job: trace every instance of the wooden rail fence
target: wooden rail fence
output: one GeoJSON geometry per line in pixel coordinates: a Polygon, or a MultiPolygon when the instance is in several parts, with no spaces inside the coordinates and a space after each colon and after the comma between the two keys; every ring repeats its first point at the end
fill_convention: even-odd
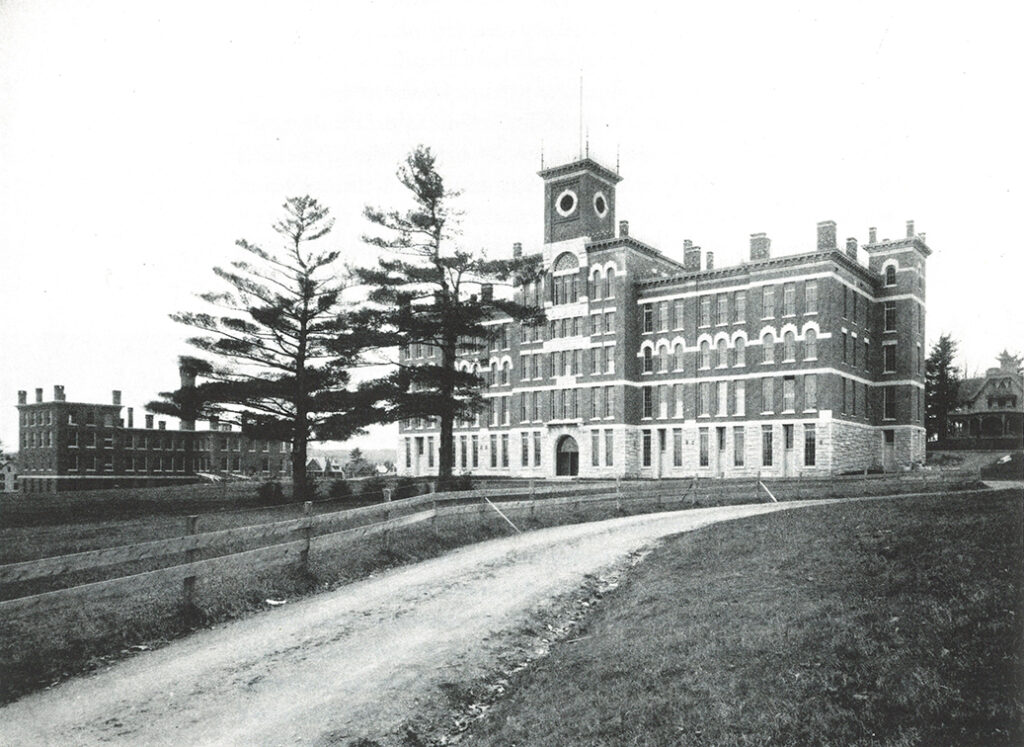
{"type": "Polygon", "coordinates": [[[170,580],[183,582],[183,600],[187,605],[193,602],[195,579],[237,568],[268,567],[291,563],[308,565],[310,548],[325,549],[375,535],[386,537],[392,530],[427,523],[436,531],[437,518],[494,512],[491,501],[499,505],[503,513],[535,515],[536,511],[564,507],[576,509],[614,502],[619,511],[624,505],[660,507],[711,502],[718,504],[764,501],[764,482],[771,484],[773,497],[782,500],[854,495],[872,491],[878,494],[936,490],[974,480],[978,473],[946,473],[922,477],[914,473],[895,477],[888,475],[845,478],[764,480],[734,479],[631,481],[547,484],[539,489],[533,484],[515,491],[508,488],[423,495],[386,503],[318,515],[311,514],[312,503],[304,503],[302,517],[263,524],[196,533],[196,516],[189,516],[182,536],[0,565],[0,594],[5,597],[3,586],[118,566],[127,563],[185,557],[184,563],[0,601],[0,615],[36,609],[55,601],[84,598],[119,587],[170,580]],[[241,550],[229,549],[239,544],[264,546],[241,550]],[[200,558],[200,553],[214,553],[214,557],[200,558]]]}

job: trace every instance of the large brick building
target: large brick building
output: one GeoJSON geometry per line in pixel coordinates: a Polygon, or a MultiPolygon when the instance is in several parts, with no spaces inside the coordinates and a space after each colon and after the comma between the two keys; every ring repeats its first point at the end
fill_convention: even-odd
{"type": "Polygon", "coordinates": [[[202,475],[275,477],[291,474],[290,443],[250,439],[227,424],[211,421],[207,430],[196,430],[193,422],[181,422],[181,429],[166,429],[166,421],[155,421],[152,414],[144,415],[144,427],[135,427],[133,407],[122,408],[120,391],[114,390],[111,404],[67,402],[63,386],[55,386],[52,401],[44,401],[42,388],[35,389],[35,401],[30,403],[25,390],[18,393],[20,437],[19,464],[20,489],[24,493],[42,493],[115,487],[153,486],[196,482],[202,475]]]}
{"type": "MultiPolygon", "coordinates": [[[[625,220],[615,229],[615,192],[620,176],[589,158],[539,172],[544,182],[544,281],[516,289],[518,301],[544,306],[548,321],[543,329],[530,329],[503,319],[485,358],[465,357],[459,364],[486,377],[488,408],[473,421],[455,424],[456,470],[484,475],[638,477],[828,474],[875,468],[892,469],[925,459],[924,400],[925,264],[931,250],[909,221],[904,239],[877,241],[875,228],[863,247],[854,238],[837,247],[835,222],[819,222],[814,251],[773,258],[766,234],[751,235],[749,259],[734,267],[714,267],[713,255],[685,241],[681,263],[630,236],[625,220]]],[[[399,472],[405,475],[437,474],[438,424],[421,418],[400,423],[399,472]]],[[[401,352],[406,366],[429,360],[433,350],[418,346],[401,352]]]]}

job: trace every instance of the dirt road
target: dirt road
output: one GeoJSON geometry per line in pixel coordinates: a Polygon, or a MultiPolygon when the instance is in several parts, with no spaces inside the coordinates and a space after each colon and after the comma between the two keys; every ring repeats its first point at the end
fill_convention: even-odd
{"type": "Polygon", "coordinates": [[[153,744],[345,744],[361,738],[397,743],[396,730],[411,717],[444,701],[443,683],[470,680],[492,669],[508,632],[515,630],[538,604],[579,587],[585,575],[598,572],[658,538],[725,520],[821,502],[807,502],[714,508],[644,515],[549,529],[483,543],[249,618],[199,633],[96,674],[73,680],[0,709],[0,745],[124,743],[153,744]]]}

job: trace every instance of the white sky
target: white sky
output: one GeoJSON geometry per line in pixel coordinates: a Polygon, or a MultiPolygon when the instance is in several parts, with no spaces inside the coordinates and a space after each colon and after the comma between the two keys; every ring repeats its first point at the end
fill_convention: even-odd
{"type": "MultiPolygon", "coordinates": [[[[198,308],[193,293],[219,288],[210,268],[236,256],[235,238],[270,242],[284,197],[309,192],[330,207],[338,222],[330,240],[353,262],[373,259],[359,240],[364,204],[396,205],[403,196],[393,177],[397,163],[419,142],[433,146],[449,184],[464,189],[464,245],[500,256],[509,254],[514,240],[536,250],[542,239],[542,185],[536,174],[542,140],[548,166],[577,153],[579,71],[584,73],[584,108],[592,155],[612,167],[621,147],[618,218],[631,221],[631,234],[680,259],[684,237],[715,252],[718,267],[746,257],[750,232],[766,231],[776,254],[811,250],[817,220],[836,219],[840,242],[877,225],[880,237],[900,237],[909,218],[930,243],[928,341],[951,331],[970,370],[986,368],[1001,349],[1022,350],[1019,305],[1022,138],[1020,20],[1015,4],[859,3],[824,10],[819,3],[703,3],[687,10],[668,3],[504,3],[496,13],[481,3],[90,3],[0,2],[0,441],[13,448],[17,440],[16,391],[63,383],[71,400],[106,401],[115,387],[137,408],[177,383],[176,361],[189,330],[168,320],[168,312],[198,308]]],[[[393,431],[384,430],[356,445],[393,447],[393,431]]]]}

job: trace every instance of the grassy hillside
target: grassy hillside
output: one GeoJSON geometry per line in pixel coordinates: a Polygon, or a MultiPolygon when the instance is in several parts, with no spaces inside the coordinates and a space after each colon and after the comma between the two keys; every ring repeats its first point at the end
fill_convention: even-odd
{"type": "Polygon", "coordinates": [[[575,641],[563,644],[513,684],[513,693],[467,733],[465,741],[476,745],[744,745],[748,744],[1013,745],[1024,743],[1022,724],[1024,609],[1022,601],[1022,510],[1019,490],[987,496],[892,500],[814,508],[718,525],[671,540],[655,552],[599,610],[575,641]]]}

